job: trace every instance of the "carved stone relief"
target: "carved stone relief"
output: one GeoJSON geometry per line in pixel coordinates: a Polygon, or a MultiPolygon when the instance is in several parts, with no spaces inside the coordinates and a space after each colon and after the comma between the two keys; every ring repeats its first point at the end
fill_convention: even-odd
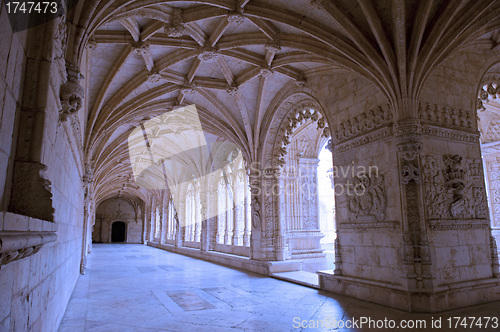
{"type": "Polygon", "coordinates": [[[482,184],[482,171],[480,159],[467,159],[457,155],[428,155],[423,157],[425,190],[426,212],[428,218],[444,219],[457,218],[486,218],[487,214],[486,198],[482,184]]]}
{"type": "Polygon", "coordinates": [[[491,78],[486,77],[485,80],[486,82],[480,90],[478,94],[478,110],[482,111],[486,110],[484,103],[489,101],[490,98],[495,100],[498,96],[500,99],[500,81],[498,81],[498,78],[490,77],[491,78]]]}
{"type": "Polygon", "coordinates": [[[353,186],[354,190],[353,194],[349,196],[349,209],[354,216],[358,219],[374,218],[379,222],[383,221],[386,217],[387,199],[385,188],[384,176],[380,174],[376,175],[370,175],[364,174],[353,178],[353,186]],[[364,192],[360,195],[361,189],[359,188],[364,188],[364,192]]]}
{"type": "Polygon", "coordinates": [[[69,65],[67,68],[67,81],[61,86],[60,91],[60,99],[61,103],[60,118],[61,121],[65,121],[70,114],[74,114],[79,111],[83,104],[84,92],[83,88],[78,82],[83,76],[81,75],[76,67],[69,65]]]}
{"type": "Polygon", "coordinates": [[[335,136],[337,143],[343,142],[360,135],[365,134],[381,127],[391,122],[393,118],[389,105],[384,105],[377,108],[362,113],[339,124],[335,136]]]}
{"type": "Polygon", "coordinates": [[[490,202],[491,206],[492,218],[492,226],[500,226],[500,160],[489,162],[487,171],[488,173],[488,182],[490,202]]]}
{"type": "MultiPolygon", "coordinates": [[[[276,147],[275,156],[276,162],[279,166],[283,166],[286,163],[285,158],[288,152],[287,148],[290,143],[292,134],[296,128],[308,121],[317,122],[317,128],[322,130],[322,137],[330,137],[330,130],[326,122],[326,120],[318,111],[311,108],[304,108],[291,113],[288,118],[286,127],[283,130],[283,134],[280,142],[276,147]]],[[[308,140],[304,137],[301,141],[298,142],[299,152],[300,153],[304,154],[312,148],[308,140]]]]}
{"type": "Polygon", "coordinates": [[[422,122],[444,127],[459,128],[469,130],[473,129],[473,119],[471,113],[463,110],[457,110],[449,107],[426,102],[420,102],[419,105],[418,113],[422,122]]]}

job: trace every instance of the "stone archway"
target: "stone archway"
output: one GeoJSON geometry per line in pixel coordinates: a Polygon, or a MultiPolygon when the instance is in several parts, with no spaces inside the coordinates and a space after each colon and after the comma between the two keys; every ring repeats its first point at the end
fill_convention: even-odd
{"type": "MultiPolygon", "coordinates": [[[[263,163],[263,169],[260,195],[263,203],[263,213],[264,219],[261,242],[262,248],[267,260],[274,260],[283,261],[293,258],[290,248],[295,246],[290,243],[288,227],[284,211],[284,201],[279,193],[285,189],[282,174],[283,166],[286,162],[287,146],[290,142],[290,134],[299,124],[306,120],[316,122],[325,135],[330,136],[330,131],[327,119],[321,106],[310,94],[303,92],[291,94],[280,103],[269,122],[269,131],[265,139],[262,159],[263,163]]],[[[318,250],[311,250],[317,254],[321,250],[319,243],[320,233],[318,228],[317,237],[318,250]]]]}

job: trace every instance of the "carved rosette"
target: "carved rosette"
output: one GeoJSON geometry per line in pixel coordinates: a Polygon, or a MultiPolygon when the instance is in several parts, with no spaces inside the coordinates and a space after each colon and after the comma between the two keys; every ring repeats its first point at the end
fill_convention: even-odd
{"type": "Polygon", "coordinates": [[[262,67],[260,70],[260,75],[265,78],[272,76],[273,72],[269,67],[262,67]]]}
{"type": "Polygon", "coordinates": [[[181,92],[186,95],[195,93],[196,87],[194,84],[190,83],[187,84],[181,87],[181,92]]]}
{"type": "Polygon", "coordinates": [[[171,26],[165,27],[165,31],[168,36],[170,37],[177,38],[187,34],[188,32],[184,24],[182,24],[175,26],[171,26]]]}
{"type": "Polygon", "coordinates": [[[237,94],[239,89],[238,90],[238,86],[234,84],[231,84],[233,85],[229,85],[226,89],[226,91],[229,95],[233,96],[237,94]]]}
{"type": "Polygon", "coordinates": [[[210,47],[203,47],[199,52],[197,56],[198,59],[203,62],[210,62],[215,60],[218,56],[218,51],[216,48],[210,47]]]}
{"type": "Polygon", "coordinates": [[[403,184],[407,184],[411,182],[411,181],[415,181],[415,183],[419,183],[420,181],[420,171],[417,166],[416,167],[414,163],[410,163],[403,165],[401,172],[401,176],[403,184]]]}
{"type": "Polygon", "coordinates": [[[69,65],[67,68],[67,80],[60,88],[60,100],[61,104],[60,117],[60,121],[66,121],[69,115],[77,113],[81,108],[83,104],[84,92],[84,88],[77,82],[83,77],[80,73],[76,67],[69,65]]]}
{"type": "Polygon", "coordinates": [[[243,23],[244,21],[244,17],[241,13],[235,12],[234,13],[230,13],[228,16],[228,21],[232,23],[238,24],[238,25],[243,23]]]}
{"type": "Polygon", "coordinates": [[[134,47],[134,52],[138,55],[142,56],[148,54],[150,51],[150,45],[149,41],[138,42],[134,47]]]}
{"type": "Polygon", "coordinates": [[[155,69],[148,73],[148,79],[147,77],[148,82],[153,83],[157,83],[161,80],[161,76],[155,69]]]}
{"type": "Polygon", "coordinates": [[[169,37],[180,37],[188,33],[188,31],[183,20],[182,15],[182,10],[178,8],[173,8],[171,15],[171,25],[165,27],[165,31],[169,37]]]}

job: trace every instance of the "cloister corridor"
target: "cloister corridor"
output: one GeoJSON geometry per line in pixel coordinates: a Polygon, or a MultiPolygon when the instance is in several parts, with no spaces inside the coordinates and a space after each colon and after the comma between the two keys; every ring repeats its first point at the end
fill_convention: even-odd
{"type": "MultiPolygon", "coordinates": [[[[466,316],[499,316],[500,302],[496,302],[432,315],[410,313],[333,294],[248,272],[241,271],[147,246],[135,244],[96,244],[89,260],[87,273],[80,276],[58,332],[106,331],[135,332],[158,331],[219,331],[333,331],[327,328],[294,328],[294,317],[309,321],[322,321],[328,317],[345,321],[351,318],[369,317],[374,320],[388,318],[396,320],[423,319],[429,323],[432,317],[442,317],[444,322],[447,317],[466,316]]],[[[377,329],[345,329],[335,329],[335,331],[376,331],[377,329]]],[[[437,331],[429,328],[415,331],[437,331]]],[[[480,331],[497,331],[484,328],[480,331]]]]}

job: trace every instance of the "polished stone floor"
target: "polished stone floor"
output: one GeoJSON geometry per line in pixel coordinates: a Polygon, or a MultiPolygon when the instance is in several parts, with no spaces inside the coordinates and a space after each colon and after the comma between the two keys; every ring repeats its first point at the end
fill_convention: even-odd
{"type": "Polygon", "coordinates": [[[145,331],[303,331],[395,331],[399,329],[369,328],[337,328],[331,324],[335,320],[345,322],[349,319],[359,321],[363,316],[374,321],[386,318],[400,324],[401,320],[418,319],[425,320],[427,328],[407,329],[403,331],[499,331],[490,324],[490,328],[469,328],[445,329],[447,316],[487,316],[500,318],[500,302],[432,315],[412,314],[349,298],[321,292],[317,290],[280,280],[238,270],[142,245],[101,244],[94,246],[86,275],[80,277],[60,327],[59,332],[100,331],[112,332],[145,331]],[[431,329],[431,320],[442,319],[442,329],[431,329]],[[308,328],[299,327],[301,323],[308,328]]]}

